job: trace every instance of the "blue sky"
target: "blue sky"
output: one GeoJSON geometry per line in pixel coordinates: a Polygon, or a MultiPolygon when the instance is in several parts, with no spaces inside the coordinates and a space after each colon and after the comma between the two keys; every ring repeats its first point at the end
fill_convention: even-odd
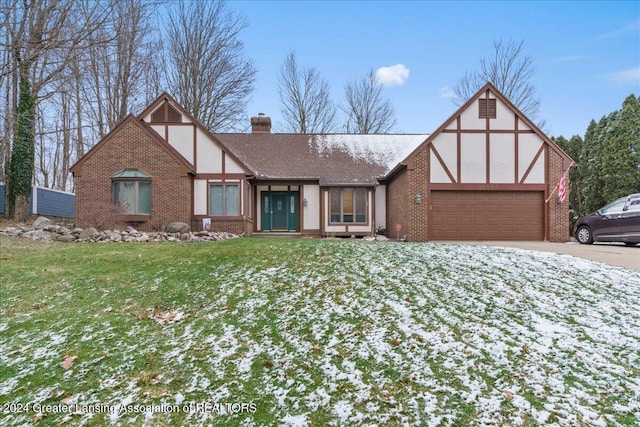
{"type": "Polygon", "coordinates": [[[525,40],[524,53],[532,57],[536,72],[532,80],[542,101],[538,119],[545,119],[547,135],[569,137],[576,134],[583,136],[591,119],[598,119],[621,107],[623,101],[630,93],[640,97],[640,1],[535,1],[450,1],[251,1],[231,0],[230,9],[245,16],[249,25],[241,34],[247,57],[253,60],[258,69],[255,92],[248,107],[250,116],[261,112],[271,117],[276,129],[281,120],[277,73],[289,51],[294,50],[300,65],[315,67],[328,82],[335,102],[342,101],[346,82],[363,77],[369,70],[397,66],[388,72],[399,71],[400,84],[384,86],[383,93],[395,106],[398,133],[431,133],[458,108],[446,95],[466,71],[478,68],[479,59],[492,53],[494,40],[525,40]]]}

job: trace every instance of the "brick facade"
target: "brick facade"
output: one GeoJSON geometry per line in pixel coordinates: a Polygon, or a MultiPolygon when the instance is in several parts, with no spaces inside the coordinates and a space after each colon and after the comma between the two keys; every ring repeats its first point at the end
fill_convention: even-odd
{"type": "Polygon", "coordinates": [[[405,170],[395,177],[388,185],[386,191],[387,198],[386,203],[386,220],[388,237],[395,239],[397,236],[396,225],[399,224],[403,227],[400,232],[400,237],[407,233],[408,224],[404,223],[407,216],[407,203],[409,190],[407,185],[408,181],[408,171],[405,170]]]}
{"type": "Polygon", "coordinates": [[[130,222],[131,225],[142,231],[150,231],[160,228],[170,222],[178,221],[190,224],[192,207],[192,179],[184,165],[141,124],[131,116],[126,119],[111,133],[73,168],[77,201],[76,206],[76,226],[85,228],[92,226],[103,228],[129,224],[122,216],[114,212],[114,205],[112,201],[112,182],[110,177],[124,168],[137,168],[151,176],[151,215],[143,221],[130,222]]]}
{"type": "Polygon", "coordinates": [[[407,238],[411,241],[429,241],[429,199],[430,195],[429,190],[429,170],[428,149],[424,148],[413,157],[412,168],[408,170],[408,185],[409,193],[407,199],[407,209],[409,213],[407,232],[407,238]],[[421,199],[419,204],[417,199],[418,193],[421,199]]]}
{"type": "MultiPolygon", "coordinates": [[[[227,232],[239,235],[244,235],[248,237],[253,234],[254,222],[251,218],[241,218],[239,219],[230,219],[224,220],[212,219],[210,231],[217,232],[227,232]]],[[[202,230],[202,221],[201,217],[196,219],[192,219],[190,224],[193,231],[202,230]]]]}
{"type": "MultiPolygon", "coordinates": [[[[548,240],[552,242],[565,242],[569,240],[569,185],[567,181],[566,190],[566,200],[563,204],[558,202],[557,191],[551,198],[548,203],[548,240]]],[[[558,152],[550,149],[548,157],[548,175],[547,188],[548,194],[552,193],[565,170],[569,166],[566,161],[558,152]]]]}

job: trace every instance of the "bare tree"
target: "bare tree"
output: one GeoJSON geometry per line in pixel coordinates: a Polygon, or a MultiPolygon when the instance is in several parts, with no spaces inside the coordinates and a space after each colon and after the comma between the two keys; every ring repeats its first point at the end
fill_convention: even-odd
{"type": "Polygon", "coordinates": [[[500,92],[530,118],[535,118],[539,110],[540,101],[536,94],[536,89],[530,81],[535,73],[535,69],[532,58],[524,53],[524,40],[518,41],[511,39],[507,42],[501,39],[493,43],[494,50],[490,56],[480,59],[480,69],[466,72],[453,89],[456,97],[452,100],[458,105],[462,105],[484,85],[488,82],[492,83],[500,92]]]}
{"type": "Polygon", "coordinates": [[[327,133],[334,130],[336,109],[330,98],[330,89],[328,83],[323,79],[315,68],[298,68],[295,52],[290,52],[282,65],[278,76],[279,84],[279,93],[282,106],[282,111],[285,131],[297,133],[327,133]]]}
{"type": "Polygon", "coordinates": [[[109,15],[108,10],[99,2],[76,0],[34,0],[30,1],[4,0],[1,8],[8,18],[4,28],[7,33],[5,49],[11,52],[10,61],[3,63],[0,72],[3,76],[13,76],[17,79],[12,83],[20,88],[16,112],[15,129],[7,182],[8,186],[8,209],[16,219],[24,220],[28,214],[30,188],[34,175],[36,114],[39,102],[53,96],[61,87],[62,82],[60,78],[68,64],[74,60],[79,51],[78,46],[84,46],[89,35],[103,24],[109,15]],[[91,12],[79,15],[78,11],[84,7],[91,12]]]}
{"type": "Polygon", "coordinates": [[[345,104],[341,107],[347,116],[345,127],[347,133],[366,134],[382,134],[390,132],[396,124],[395,114],[393,106],[389,100],[383,99],[381,91],[382,87],[377,80],[375,72],[372,68],[364,78],[347,83],[345,87],[345,104]]]}
{"type": "Polygon", "coordinates": [[[246,115],[246,107],[249,97],[252,92],[256,73],[253,63],[243,58],[243,44],[239,38],[239,34],[247,25],[243,19],[227,10],[225,1],[208,1],[206,2],[179,2],[170,10],[167,30],[167,81],[169,89],[179,102],[199,120],[209,131],[222,131],[236,128],[246,115]]]}

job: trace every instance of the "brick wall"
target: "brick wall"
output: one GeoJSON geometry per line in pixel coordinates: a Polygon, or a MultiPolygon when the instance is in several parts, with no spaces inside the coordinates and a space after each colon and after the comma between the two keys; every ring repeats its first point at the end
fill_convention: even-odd
{"type": "Polygon", "coordinates": [[[404,222],[407,217],[407,213],[408,177],[408,171],[405,170],[395,177],[388,185],[386,191],[387,198],[386,203],[386,220],[388,237],[394,239],[397,237],[396,225],[401,223],[402,229],[399,236],[406,234],[405,228],[409,225],[404,222]]]}
{"type": "Polygon", "coordinates": [[[409,193],[407,196],[408,216],[407,238],[411,241],[417,241],[421,242],[429,240],[428,230],[429,196],[429,190],[428,185],[430,177],[429,172],[428,149],[424,148],[415,155],[412,169],[409,170],[409,177],[408,181],[409,193]],[[416,197],[419,193],[421,197],[421,203],[416,203],[416,197]]]}
{"type": "Polygon", "coordinates": [[[86,157],[75,171],[76,209],[76,225],[84,228],[92,226],[111,227],[123,224],[122,217],[113,212],[111,176],[124,168],[137,168],[152,176],[151,214],[148,220],[130,224],[141,230],[150,231],[173,221],[179,221],[189,224],[191,219],[192,195],[191,178],[182,164],[146,132],[144,128],[132,118],[127,119],[109,135],[86,157]]]}
{"type": "MultiPolygon", "coordinates": [[[[566,189],[567,193],[565,203],[558,203],[557,191],[548,202],[548,240],[554,242],[564,242],[568,241],[570,237],[568,232],[569,226],[569,184],[567,181],[566,189]]],[[[564,162],[562,156],[549,148],[548,188],[549,194],[553,192],[563,173],[569,165],[564,162]]]]}
{"type": "MultiPolygon", "coordinates": [[[[249,238],[253,233],[253,220],[249,218],[233,219],[222,220],[212,219],[210,231],[217,232],[227,232],[239,235],[243,234],[249,238]]],[[[192,231],[197,231],[202,229],[202,218],[192,219],[191,224],[192,231]]]]}

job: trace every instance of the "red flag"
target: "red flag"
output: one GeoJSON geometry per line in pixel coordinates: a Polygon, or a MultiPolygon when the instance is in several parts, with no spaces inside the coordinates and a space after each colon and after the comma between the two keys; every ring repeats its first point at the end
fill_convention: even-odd
{"type": "Polygon", "coordinates": [[[558,198],[561,203],[564,203],[566,200],[566,176],[567,175],[563,174],[558,184],[557,185],[557,190],[558,198]]]}

